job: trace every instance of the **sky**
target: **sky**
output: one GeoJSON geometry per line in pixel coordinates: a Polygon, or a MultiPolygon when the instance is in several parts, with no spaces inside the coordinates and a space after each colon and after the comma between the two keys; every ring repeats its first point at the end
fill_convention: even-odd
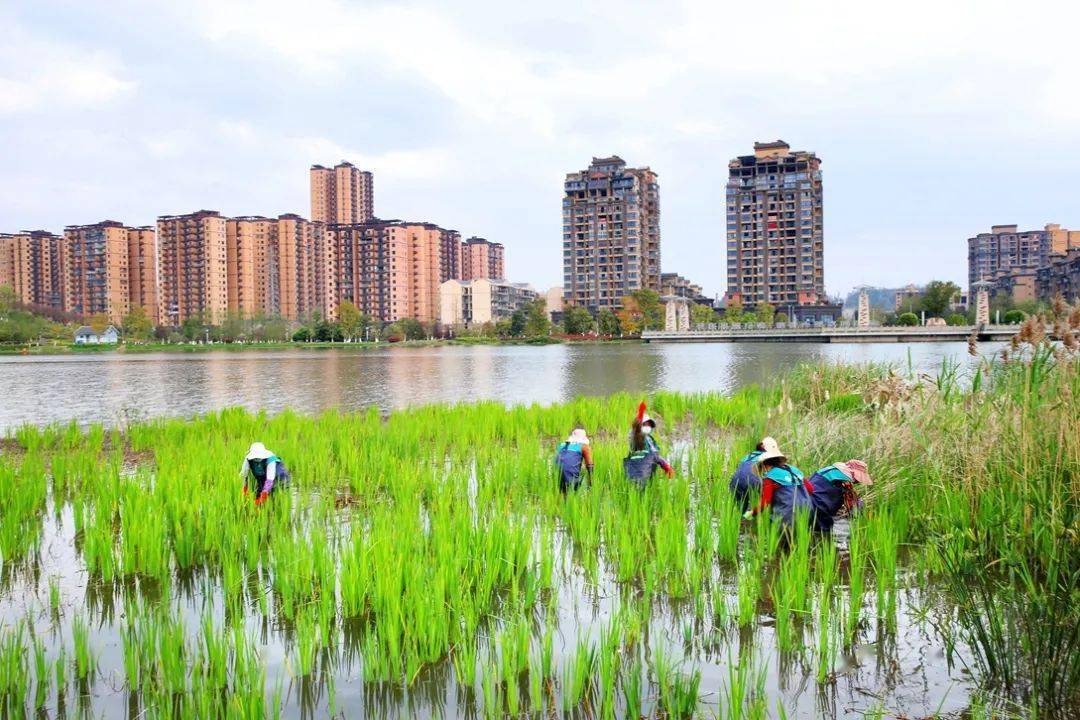
{"type": "Polygon", "coordinates": [[[1080,3],[925,0],[878,4],[864,0],[744,2],[346,2],[342,0],[187,0],[181,3],[146,0],[0,0],[0,168],[0,232],[117,220],[151,225],[157,216],[214,208],[227,215],[309,213],[308,167],[346,160],[374,172],[377,216],[428,221],[505,244],[509,279],[543,288],[561,284],[561,200],[564,175],[587,167],[593,156],[621,155],[631,166],[649,166],[660,175],[662,270],[684,274],[712,295],[725,291],[725,188],[728,160],[752,152],[753,142],[780,139],[822,158],[825,202],[825,281],[830,295],[864,284],[892,287],[941,279],[966,284],[966,238],[995,224],[1080,226],[1080,54],[1075,49],[1080,3]]]}

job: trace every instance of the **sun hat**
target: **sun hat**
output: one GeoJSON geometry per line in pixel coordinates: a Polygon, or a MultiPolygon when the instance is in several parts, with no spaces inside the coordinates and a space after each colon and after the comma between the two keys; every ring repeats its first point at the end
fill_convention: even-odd
{"type": "Polygon", "coordinates": [[[763,438],[762,445],[764,449],[761,455],[758,455],[757,462],[762,463],[771,459],[780,458],[786,461],[786,457],[780,449],[776,440],[770,436],[763,438]]]}
{"type": "Polygon", "coordinates": [[[642,426],[649,425],[655,428],[656,426],[656,421],[650,416],[646,414],[643,417],[641,422],[642,426]]]}
{"type": "Polygon", "coordinates": [[[845,462],[839,462],[835,463],[836,467],[855,482],[859,484],[869,486],[873,484],[873,480],[868,473],[867,465],[864,461],[856,459],[852,459],[845,462]]]}
{"type": "Polygon", "coordinates": [[[583,428],[575,428],[569,436],[567,442],[585,445],[589,444],[590,442],[586,432],[583,428]]]}
{"type": "Polygon", "coordinates": [[[257,460],[268,459],[274,455],[267,449],[262,442],[254,442],[250,447],[245,460],[257,460]]]}
{"type": "Polygon", "coordinates": [[[654,428],[656,427],[656,421],[646,413],[646,402],[642,402],[638,405],[636,418],[641,426],[650,425],[654,428]]]}

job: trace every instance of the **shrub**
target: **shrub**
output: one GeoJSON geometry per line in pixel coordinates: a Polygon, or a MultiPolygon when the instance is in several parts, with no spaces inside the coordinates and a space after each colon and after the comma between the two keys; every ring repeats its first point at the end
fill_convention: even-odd
{"type": "Polygon", "coordinates": [[[919,323],[919,318],[913,313],[907,312],[898,316],[897,320],[897,324],[903,326],[917,326],[919,323]]]}

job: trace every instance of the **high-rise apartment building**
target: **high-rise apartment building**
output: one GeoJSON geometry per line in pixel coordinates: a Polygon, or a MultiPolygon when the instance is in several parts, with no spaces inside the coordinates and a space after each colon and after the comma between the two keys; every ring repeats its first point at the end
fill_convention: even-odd
{"type": "Polygon", "coordinates": [[[157,222],[158,238],[160,323],[176,328],[190,317],[201,317],[208,323],[217,324],[225,320],[229,307],[227,220],[216,211],[202,210],[185,215],[161,216],[157,222]]]}
{"type": "Polygon", "coordinates": [[[278,220],[261,216],[242,216],[226,219],[226,254],[228,310],[242,317],[275,316],[279,314],[280,302],[280,288],[277,253],[278,247],[278,220]]]}
{"type": "Polygon", "coordinates": [[[12,288],[19,303],[29,306],[56,311],[64,311],[65,291],[68,281],[67,259],[64,249],[64,238],[47,231],[37,230],[10,234],[0,234],[0,286],[8,286],[12,288]]]}
{"type": "Polygon", "coordinates": [[[1048,265],[1053,256],[1067,253],[1069,249],[1080,247],[1080,231],[1063,229],[1059,224],[1046,224],[1042,230],[1019,231],[1017,225],[993,225],[989,233],[980,233],[968,239],[969,287],[979,281],[994,281],[1001,274],[1006,274],[1019,269],[1036,269],[1048,265]]]}
{"type": "Polygon", "coordinates": [[[727,252],[728,298],[752,308],[760,303],[793,307],[826,303],[823,264],[823,201],[820,159],[812,152],[792,151],[786,142],[754,143],[754,154],[735,158],[729,162],[729,178],[726,191],[727,207],[727,252]]]}
{"type": "Polygon", "coordinates": [[[160,305],[158,295],[159,280],[158,275],[158,257],[156,229],[152,226],[127,227],[129,284],[129,305],[131,309],[141,306],[153,324],[159,324],[160,305]]]}
{"type": "Polygon", "coordinates": [[[382,322],[393,322],[405,318],[414,318],[423,322],[438,321],[439,291],[443,269],[442,250],[445,230],[428,223],[412,223],[395,220],[376,220],[369,223],[346,225],[334,225],[327,227],[337,251],[337,275],[339,300],[350,300],[363,312],[382,322]]]}
{"type": "Polygon", "coordinates": [[[563,209],[564,300],[567,306],[583,306],[595,313],[601,310],[621,308],[621,299],[633,291],[644,288],[660,291],[660,213],[657,174],[648,168],[627,168],[624,160],[617,156],[594,159],[587,169],[565,175],[563,209]]]}
{"type": "Polygon", "coordinates": [[[330,224],[349,224],[369,222],[374,216],[373,187],[373,176],[371,172],[360,170],[350,163],[343,161],[331,169],[320,165],[313,165],[310,170],[311,206],[312,221],[330,224]]]}
{"type": "Polygon", "coordinates": [[[278,313],[285,319],[298,320],[308,317],[317,309],[324,318],[333,320],[337,317],[336,270],[336,254],[323,224],[309,221],[295,214],[285,214],[277,219],[277,252],[280,303],[278,313]]]}
{"type": "Polygon", "coordinates": [[[462,270],[464,259],[464,246],[459,231],[439,228],[441,232],[441,244],[440,277],[442,282],[452,279],[459,279],[463,277],[462,270]]]}
{"type": "Polygon", "coordinates": [[[153,229],[148,227],[128,227],[117,221],[106,220],[92,225],[69,226],[65,228],[64,252],[66,269],[64,310],[83,316],[105,314],[111,322],[118,325],[134,307],[142,306],[153,323],[158,319],[157,297],[156,240],[153,229]]]}
{"type": "Polygon", "coordinates": [[[501,243],[491,242],[485,239],[477,237],[470,237],[462,243],[462,258],[460,278],[464,280],[469,280],[485,278],[499,280],[505,279],[505,249],[501,243]]]}

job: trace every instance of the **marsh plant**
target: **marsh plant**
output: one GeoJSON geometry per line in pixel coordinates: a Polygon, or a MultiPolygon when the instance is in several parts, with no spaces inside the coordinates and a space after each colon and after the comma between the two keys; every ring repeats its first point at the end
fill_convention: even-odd
{"type": "MultiPolygon", "coordinates": [[[[76,425],[19,428],[0,453],[0,697],[6,716],[63,714],[74,697],[91,704],[122,691],[135,717],[253,717],[342,713],[408,716],[424,698],[417,688],[444,685],[425,712],[440,713],[450,691],[460,713],[490,717],[793,717],[820,711],[786,689],[814,683],[823,696],[844,692],[844,673],[860,673],[860,647],[896,648],[902,624],[913,622],[974,679],[958,681],[974,715],[1071,717],[1080,711],[1080,509],[1080,365],[1072,347],[1080,318],[1071,308],[1063,319],[1029,324],[1005,356],[964,369],[952,363],[928,378],[881,366],[807,366],[768,386],[730,395],[657,393],[648,399],[678,473],[639,492],[621,477],[627,426],[640,398],[620,394],[544,406],[432,405],[392,413],[253,414],[235,408],[188,420],[128,422],[122,431],[76,425]],[[802,522],[787,530],[765,512],[745,523],[726,486],[734,464],[765,432],[783,438],[785,450],[806,470],[855,456],[868,459],[877,481],[835,538],[814,536],[802,522]],[[235,466],[252,439],[264,440],[290,465],[293,483],[258,509],[241,494],[235,466]],[[551,465],[554,444],[578,424],[590,429],[597,472],[583,490],[563,497],[551,465]],[[75,559],[59,564],[57,547],[75,559]]],[[[876,665],[883,706],[870,693],[850,695],[850,706],[893,714],[895,679],[879,669],[900,661],[885,656],[876,665]]]]}

